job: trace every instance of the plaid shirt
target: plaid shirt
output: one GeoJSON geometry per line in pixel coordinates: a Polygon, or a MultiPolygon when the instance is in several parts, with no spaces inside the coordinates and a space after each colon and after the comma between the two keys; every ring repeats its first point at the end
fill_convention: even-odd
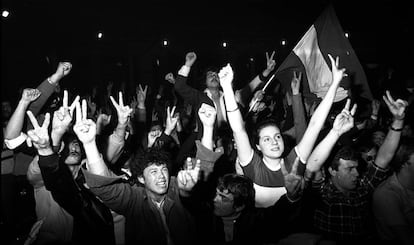
{"type": "Polygon", "coordinates": [[[316,228],[329,237],[336,239],[352,238],[361,237],[369,234],[370,226],[370,214],[371,210],[370,203],[371,196],[374,190],[387,176],[387,171],[373,164],[367,170],[364,176],[360,179],[358,187],[347,195],[337,189],[330,179],[327,183],[323,181],[314,182],[312,187],[319,192],[320,197],[319,202],[316,208],[314,216],[314,223],[316,228]]]}

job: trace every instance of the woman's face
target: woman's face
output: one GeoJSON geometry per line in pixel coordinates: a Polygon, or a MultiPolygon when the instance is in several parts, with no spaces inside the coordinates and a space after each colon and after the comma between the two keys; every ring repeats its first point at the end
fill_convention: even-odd
{"type": "Polygon", "coordinates": [[[260,144],[256,145],[258,150],[260,150],[265,157],[276,159],[281,157],[284,150],[284,144],[282,136],[280,131],[278,127],[271,125],[270,125],[261,129],[259,133],[259,143],[260,144]]]}

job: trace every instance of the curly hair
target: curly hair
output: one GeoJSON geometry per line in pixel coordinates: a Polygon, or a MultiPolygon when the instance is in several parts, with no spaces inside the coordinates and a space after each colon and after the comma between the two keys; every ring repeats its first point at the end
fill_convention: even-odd
{"type": "Polygon", "coordinates": [[[153,164],[157,165],[158,166],[162,165],[166,165],[169,171],[170,171],[171,166],[171,162],[170,158],[169,153],[166,152],[162,150],[156,149],[149,149],[145,151],[140,151],[135,153],[133,158],[131,162],[130,163],[131,178],[133,179],[137,179],[139,177],[143,175],[144,169],[153,164]]]}

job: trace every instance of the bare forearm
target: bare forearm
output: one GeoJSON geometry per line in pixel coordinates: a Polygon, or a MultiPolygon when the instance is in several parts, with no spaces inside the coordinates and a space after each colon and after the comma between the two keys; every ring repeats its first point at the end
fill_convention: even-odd
{"type": "Polygon", "coordinates": [[[206,147],[208,149],[212,151],[213,149],[213,127],[203,126],[203,135],[201,141],[202,145],[206,147]]]}
{"type": "Polygon", "coordinates": [[[18,105],[16,109],[12,115],[7,125],[6,130],[4,136],[5,139],[13,139],[19,136],[22,131],[25,115],[26,110],[29,106],[29,102],[23,101],[21,100],[18,105]]]}
{"type": "Polygon", "coordinates": [[[139,107],[136,109],[136,113],[135,117],[136,117],[138,122],[142,123],[146,123],[147,119],[146,117],[147,115],[146,108],[144,107],[139,107]]]}
{"type": "Polygon", "coordinates": [[[400,138],[401,136],[401,131],[396,131],[395,129],[399,130],[403,128],[404,122],[403,120],[398,120],[394,119],[393,123],[391,124],[391,128],[389,129],[386,137],[383,143],[379,149],[375,162],[376,165],[383,168],[386,168],[393,157],[398,147],[400,138]]]}
{"type": "Polygon", "coordinates": [[[61,142],[63,135],[64,134],[56,133],[52,130],[51,135],[51,137],[53,149],[57,150],[56,153],[59,150],[61,142]]]}
{"type": "Polygon", "coordinates": [[[88,168],[90,172],[96,175],[107,176],[108,176],[109,171],[102,159],[99,152],[95,141],[83,145],[86,152],[88,168]]]}
{"type": "Polygon", "coordinates": [[[324,162],[326,161],[340,136],[338,132],[331,130],[328,134],[315,148],[311,154],[308,160],[306,168],[309,171],[314,173],[315,172],[319,171],[324,162]]]}
{"type": "Polygon", "coordinates": [[[296,94],[292,96],[292,108],[294,121],[295,129],[295,134],[296,142],[299,143],[306,130],[307,122],[306,124],[305,112],[301,94],[296,94]]]}
{"type": "Polygon", "coordinates": [[[235,99],[234,92],[231,86],[224,86],[223,88],[226,105],[227,114],[229,122],[230,125],[233,131],[234,132],[244,131],[243,119],[240,110],[238,110],[238,105],[235,99]]]}
{"type": "Polygon", "coordinates": [[[125,139],[127,123],[118,123],[118,124],[113,133],[114,135],[115,133],[117,137],[121,139],[125,139]]]}
{"type": "Polygon", "coordinates": [[[106,152],[106,158],[109,163],[114,163],[118,159],[121,154],[125,144],[125,140],[124,138],[120,138],[115,134],[117,133],[113,133],[113,134],[109,136],[108,142],[108,146],[106,152]]]}
{"type": "Polygon", "coordinates": [[[301,158],[305,161],[307,161],[307,159],[311,153],[313,147],[326,119],[329,112],[333,103],[337,88],[339,83],[336,83],[331,85],[325,97],[321,102],[315,111],[310,121],[301,141],[300,142],[297,147],[299,153],[301,158]]]}

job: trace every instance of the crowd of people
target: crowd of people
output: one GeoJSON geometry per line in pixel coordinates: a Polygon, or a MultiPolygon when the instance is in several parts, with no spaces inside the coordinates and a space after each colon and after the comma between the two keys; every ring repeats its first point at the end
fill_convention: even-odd
{"type": "Polygon", "coordinates": [[[341,67],[340,58],[329,56],[332,75],[330,86],[324,98],[308,101],[302,94],[302,73],[293,70],[290,89],[284,92],[278,85],[271,92],[262,89],[275,70],[274,53],[266,56],[266,68],[238,91],[233,84],[235,72],[230,63],[219,69],[210,66],[205,73],[205,90],[191,87],[187,81],[198,56],[192,51],[183,56],[183,64],[179,71],[168,73],[159,88],[137,83],[133,94],[127,91],[113,91],[113,83],[108,84],[104,94],[97,94],[97,87],[80,96],[72,93],[63,79],[71,73],[71,62],[60,62],[55,73],[49,76],[35,88],[24,88],[17,104],[13,107],[9,101],[2,101],[3,148],[2,153],[2,241],[12,244],[223,244],[387,244],[414,244],[414,139],[412,121],[414,90],[412,82],[404,84],[406,95],[388,90],[381,91],[381,97],[360,105],[354,92],[346,99],[334,103],[342,78],[347,75],[345,67],[341,67]],[[22,197],[33,201],[21,207],[22,197]],[[156,91],[155,96],[149,96],[149,91],[156,91]]]}

